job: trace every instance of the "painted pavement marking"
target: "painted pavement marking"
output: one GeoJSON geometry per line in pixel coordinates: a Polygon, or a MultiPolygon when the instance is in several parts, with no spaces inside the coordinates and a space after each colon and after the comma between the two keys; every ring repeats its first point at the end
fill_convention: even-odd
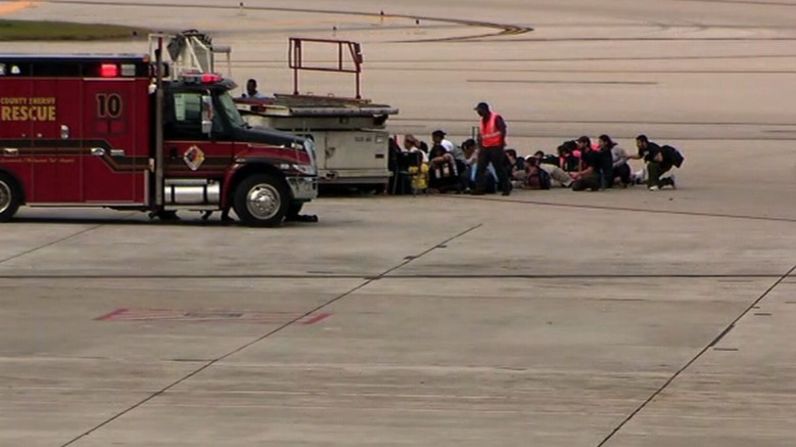
{"type": "Polygon", "coordinates": [[[297,322],[304,325],[311,325],[316,324],[330,317],[332,313],[319,313],[308,315],[301,319],[302,312],[269,312],[222,310],[197,310],[193,311],[173,309],[137,309],[119,308],[94,319],[97,321],[126,322],[142,321],[147,322],[173,322],[206,323],[210,322],[266,324],[277,324],[300,318],[297,322]]]}

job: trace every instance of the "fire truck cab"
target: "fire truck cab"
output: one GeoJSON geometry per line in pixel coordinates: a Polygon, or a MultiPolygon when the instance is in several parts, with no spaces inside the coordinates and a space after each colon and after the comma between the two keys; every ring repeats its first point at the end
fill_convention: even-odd
{"type": "Polygon", "coordinates": [[[9,221],[21,205],[44,207],[105,207],[114,209],[147,211],[164,217],[182,210],[194,210],[208,213],[232,208],[245,224],[255,226],[277,226],[289,214],[297,214],[303,204],[317,197],[317,174],[313,142],[290,134],[251,127],[243,121],[228,91],[236,87],[232,81],[212,73],[188,71],[164,80],[167,65],[157,60],[154,64],[149,55],[26,55],[0,54],[0,221],[9,221]]]}

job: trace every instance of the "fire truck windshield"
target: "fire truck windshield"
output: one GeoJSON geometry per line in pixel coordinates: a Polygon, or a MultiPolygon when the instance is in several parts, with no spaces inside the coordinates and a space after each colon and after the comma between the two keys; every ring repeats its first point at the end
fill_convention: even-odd
{"type": "Polygon", "coordinates": [[[219,102],[223,108],[223,112],[228,118],[231,125],[235,127],[248,127],[248,126],[241,116],[235,104],[233,99],[228,92],[224,92],[218,95],[219,102]]]}

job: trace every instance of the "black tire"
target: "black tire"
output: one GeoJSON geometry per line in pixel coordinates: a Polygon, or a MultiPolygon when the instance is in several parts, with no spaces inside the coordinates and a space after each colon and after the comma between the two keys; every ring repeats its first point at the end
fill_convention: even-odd
{"type": "Polygon", "coordinates": [[[172,210],[169,211],[163,210],[156,212],[156,215],[160,221],[166,222],[170,222],[179,221],[180,219],[176,211],[172,210]]]}
{"type": "Polygon", "coordinates": [[[259,227],[272,227],[280,225],[283,221],[290,205],[290,197],[284,181],[272,175],[266,174],[255,174],[244,179],[235,190],[233,200],[233,206],[242,223],[248,226],[259,227]]]}
{"type": "Polygon", "coordinates": [[[287,219],[293,219],[299,216],[304,204],[304,202],[291,201],[289,205],[286,215],[287,219]]]}
{"type": "Polygon", "coordinates": [[[16,213],[22,201],[22,196],[21,191],[15,180],[7,174],[0,173],[0,222],[7,222],[11,220],[16,213]]]}

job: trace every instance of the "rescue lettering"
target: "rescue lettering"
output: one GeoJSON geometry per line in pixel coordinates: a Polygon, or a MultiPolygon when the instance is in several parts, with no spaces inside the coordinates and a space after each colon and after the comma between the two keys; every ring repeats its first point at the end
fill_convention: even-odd
{"type": "Polygon", "coordinates": [[[41,122],[56,121],[56,98],[52,97],[2,97],[0,100],[0,121],[34,121],[41,122]]]}

